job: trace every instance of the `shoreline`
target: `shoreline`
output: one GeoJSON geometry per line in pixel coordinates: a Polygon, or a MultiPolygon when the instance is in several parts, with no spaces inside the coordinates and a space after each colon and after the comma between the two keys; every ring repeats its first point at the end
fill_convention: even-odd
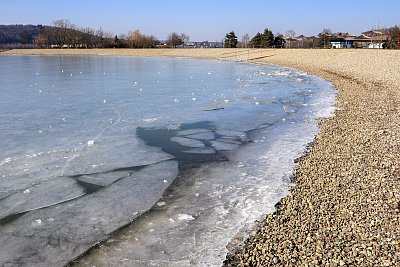
{"type": "MultiPolygon", "coordinates": [[[[315,143],[306,156],[299,159],[294,178],[295,185],[291,190],[291,194],[281,200],[278,213],[267,214],[259,229],[245,244],[241,251],[232,251],[225,262],[225,266],[264,266],[277,264],[288,265],[324,264],[343,265],[371,265],[394,266],[400,262],[400,207],[400,161],[398,157],[400,153],[400,126],[395,123],[400,121],[400,72],[400,50],[331,50],[265,50],[266,57],[251,62],[269,63],[298,69],[332,82],[338,91],[335,116],[319,123],[320,132],[315,139],[315,143]]],[[[219,59],[222,54],[241,49],[162,49],[144,50],[122,49],[68,49],[52,50],[10,50],[0,54],[51,55],[100,55],[123,56],[159,56],[205,58],[219,59]]]]}
{"type": "Polygon", "coordinates": [[[394,156],[399,154],[398,140],[400,131],[397,123],[399,116],[399,73],[395,74],[396,68],[389,68],[399,63],[400,51],[319,50],[314,53],[302,50],[297,57],[293,51],[285,52],[292,55],[278,60],[268,58],[268,62],[300,69],[324,79],[332,81],[338,91],[335,116],[319,124],[320,132],[306,157],[300,158],[294,178],[295,185],[292,189],[290,195],[282,199],[278,212],[267,215],[260,229],[247,241],[244,249],[228,255],[225,266],[249,265],[254,266],[264,266],[277,264],[288,265],[368,265],[394,266],[400,262],[399,253],[400,218],[399,213],[400,186],[398,180],[400,161],[394,156]],[[319,54],[321,58],[316,58],[314,54],[319,54]]]}

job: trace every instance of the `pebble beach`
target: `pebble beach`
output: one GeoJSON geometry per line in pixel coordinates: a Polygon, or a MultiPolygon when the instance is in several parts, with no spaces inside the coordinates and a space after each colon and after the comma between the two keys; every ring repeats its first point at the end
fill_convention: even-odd
{"type": "Polygon", "coordinates": [[[337,87],[338,93],[335,117],[320,123],[320,132],[308,154],[299,160],[294,180],[295,184],[290,195],[281,200],[275,213],[267,215],[260,228],[256,230],[242,248],[231,253],[225,261],[225,266],[267,266],[271,265],[296,266],[400,266],[400,161],[398,156],[400,151],[400,67],[400,51],[366,50],[286,50],[274,51],[276,56],[267,58],[267,62],[297,68],[331,81],[337,87]]]}
{"type": "MultiPolygon", "coordinates": [[[[276,204],[276,212],[266,215],[264,220],[245,238],[240,234],[228,245],[229,251],[223,266],[400,266],[400,66],[400,51],[390,50],[349,49],[311,50],[270,49],[255,53],[243,53],[239,56],[231,59],[275,64],[295,68],[331,81],[338,90],[335,117],[319,122],[320,132],[315,141],[304,156],[297,160],[297,165],[290,194],[276,204]]],[[[226,49],[80,49],[34,49],[5,51],[0,54],[55,55],[155,56],[208,58],[220,58],[228,53],[244,50],[226,49]]]]}

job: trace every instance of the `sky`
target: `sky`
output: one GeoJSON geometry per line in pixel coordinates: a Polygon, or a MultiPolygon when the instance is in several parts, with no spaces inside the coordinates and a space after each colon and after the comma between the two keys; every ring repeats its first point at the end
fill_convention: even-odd
{"type": "Polygon", "coordinates": [[[115,35],[125,34],[138,28],[142,33],[156,36],[159,40],[165,40],[171,32],[184,33],[190,36],[190,41],[221,41],[227,32],[234,31],[239,40],[247,32],[251,37],[267,28],[272,30],[274,34],[285,33],[292,28],[297,35],[316,35],[325,28],[329,28],[334,32],[349,32],[357,35],[372,28],[400,25],[400,0],[350,0],[336,1],[314,0],[248,0],[244,1],[238,0],[96,0],[68,0],[64,1],[46,0],[20,0],[16,1],[0,0],[0,24],[34,24],[51,25],[55,20],[66,19],[78,26],[83,27],[100,28],[115,35]]]}

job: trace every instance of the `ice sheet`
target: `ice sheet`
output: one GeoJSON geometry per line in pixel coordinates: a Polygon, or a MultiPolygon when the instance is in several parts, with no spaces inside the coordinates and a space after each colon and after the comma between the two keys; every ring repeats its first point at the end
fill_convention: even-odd
{"type": "Polygon", "coordinates": [[[135,218],[156,203],[162,203],[149,213],[139,218],[135,228],[129,230],[142,237],[128,241],[128,249],[123,247],[128,234],[107,252],[94,258],[109,265],[124,264],[131,266],[192,264],[197,265],[220,265],[225,246],[241,226],[253,223],[258,215],[267,211],[287,192],[286,178],[296,157],[317,131],[315,120],[317,116],[329,116],[332,111],[325,108],[333,104],[332,89],[324,82],[298,71],[274,66],[244,64],[203,60],[157,58],[93,57],[2,57],[0,76],[2,83],[0,90],[0,117],[2,148],[0,152],[0,201],[14,198],[21,204],[0,228],[0,241],[3,245],[0,255],[0,265],[16,265],[61,266],[120,226],[135,218]],[[27,197],[33,186],[52,184],[47,191],[42,188],[31,201],[27,197]],[[165,189],[174,181],[178,167],[175,160],[180,162],[180,180],[160,199],[165,189]],[[75,178],[77,183],[64,192],[59,193],[63,183],[75,178]],[[76,198],[81,187],[89,194],[76,198]],[[52,205],[69,197],[74,200],[52,205]],[[37,210],[42,204],[47,207],[37,210]]]}
{"type": "Polygon", "coordinates": [[[330,114],[330,105],[334,103],[335,94],[330,85],[316,79],[315,83],[321,86],[321,91],[315,93],[309,101],[312,105],[305,105],[295,112],[290,113],[285,119],[269,126],[261,127],[248,133],[221,129],[217,132],[222,140],[241,143],[245,140],[251,140],[229,154],[228,161],[203,164],[200,168],[185,172],[184,177],[180,177],[179,185],[170,190],[170,194],[163,199],[166,204],[158,207],[136,221],[134,225],[118,233],[108,242],[103,244],[100,249],[83,258],[78,266],[100,266],[127,263],[132,266],[219,266],[224,259],[227,251],[226,246],[240,230],[248,230],[267,213],[275,210],[274,206],[288,191],[291,185],[289,179],[294,169],[294,159],[302,155],[306,146],[310,143],[318,132],[317,121],[321,114],[330,114]],[[328,100],[322,104],[323,98],[328,100]]]}

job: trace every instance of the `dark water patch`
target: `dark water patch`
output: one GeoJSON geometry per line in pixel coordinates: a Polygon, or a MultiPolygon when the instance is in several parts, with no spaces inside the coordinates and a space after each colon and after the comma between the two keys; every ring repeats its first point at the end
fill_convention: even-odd
{"type": "Polygon", "coordinates": [[[205,121],[188,124],[183,124],[177,129],[151,128],[137,127],[137,133],[138,137],[144,140],[147,145],[158,147],[167,153],[174,156],[179,163],[180,169],[197,166],[203,163],[210,162],[227,161],[225,153],[235,149],[241,145],[251,142],[246,132],[242,132],[229,130],[218,130],[211,122],[205,121]]]}
{"type": "Polygon", "coordinates": [[[85,188],[86,194],[91,194],[97,191],[118,181],[118,180],[126,178],[139,171],[143,169],[143,168],[152,164],[147,165],[127,167],[115,169],[111,171],[103,172],[99,172],[87,174],[82,174],[73,176],[74,179],[76,179],[78,184],[84,188],[85,188]]]}
{"type": "Polygon", "coordinates": [[[225,108],[223,107],[216,107],[218,108],[204,109],[204,111],[215,111],[222,110],[225,108]]]}
{"type": "Polygon", "coordinates": [[[6,217],[0,219],[0,225],[2,226],[12,222],[16,220],[28,212],[22,212],[24,213],[13,214],[6,217]]]}
{"type": "Polygon", "coordinates": [[[85,193],[87,194],[91,194],[105,187],[103,186],[98,185],[91,183],[86,182],[79,180],[77,180],[77,183],[85,189],[85,193]]]}
{"type": "Polygon", "coordinates": [[[181,130],[188,130],[200,128],[208,130],[216,130],[216,127],[212,122],[208,121],[200,121],[202,122],[188,123],[182,123],[179,128],[181,130]]]}

